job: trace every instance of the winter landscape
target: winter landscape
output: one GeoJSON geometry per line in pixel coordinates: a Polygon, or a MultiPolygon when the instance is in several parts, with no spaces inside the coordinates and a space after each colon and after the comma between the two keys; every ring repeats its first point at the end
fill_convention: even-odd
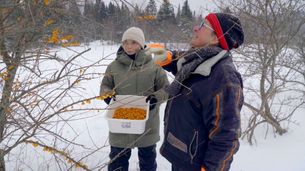
{"type": "MultiPolygon", "coordinates": [[[[305,170],[305,135],[305,121],[304,108],[298,110],[296,114],[290,120],[297,121],[289,126],[289,132],[283,136],[274,135],[271,131],[266,140],[264,129],[258,132],[257,141],[252,147],[245,140],[241,140],[241,144],[239,152],[235,155],[231,170],[236,171],[255,171],[259,170],[274,171],[284,171],[286,170],[301,171],[305,170]]],[[[80,144],[88,148],[99,149],[83,161],[90,167],[97,167],[102,163],[106,164],[109,160],[108,156],[109,148],[107,141],[108,131],[108,124],[105,118],[105,110],[100,111],[91,111],[85,112],[81,115],[75,117],[75,121],[71,121],[66,124],[62,124],[59,128],[55,128],[63,137],[72,138],[74,143],[80,144]]],[[[8,170],[57,170],[56,162],[51,153],[46,152],[40,147],[34,147],[30,144],[23,144],[17,148],[7,157],[8,165],[8,170]]],[[[51,50],[62,56],[73,56],[74,53],[83,51],[91,47],[90,51],[82,55],[82,60],[78,63],[83,64],[89,61],[93,63],[99,60],[104,56],[110,56],[106,58],[110,61],[115,58],[114,52],[118,49],[119,45],[105,45],[105,43],[97,41],[91,43],[87,46],[76,47],[69,50],[63,48],[51,50]]],[[[81,82],[81,86],[86,88],[82,91],[82,95],[87,97],[96,96],[99,92],[99,88],[102,76],[93,80],[81,82]]],[[[158,170],[163,171],[170,170],[171,164],[159,154],[157,158],[158,164],[158,170]]],[[[130,163],[130,170],[135,171],[139,169],[136,149],[134,149],[130,163]]],[[[73,154],[80,157],[88,153],[87,149],[79,148],[82,150],[70,149],[73,154]]],[[[102,101],[96,100],[90,104],[98,108],[107,108],[106,104],[102,101]]],[[[100,73],[104,73],[105,67],[97,67],[94,72],[100,73]]],[[[163,119],[164,103],[161,107],[160,118],[163,119]]],[[[246,120],[247,112],[241,117],[246,120]]],[[[49,139],[46,135],[43,139],[49,139]]],[[[100,170],[107,170],[106,167],[100,170]]],[[[161,145],[159,141],[158,147],[161,145]]],[[[46,64],[46,67],[50,64],[46,64]]]]}
{"type": "MultiPolygon", "coordinates": [[[[194,24],[198,25],[205,15],[210,12],[223,12],[235,14],[241,18],[245,34],[245,43],[241,48],[232,51],[234,63],[243,77],[245,102],[241,114],[242,132],[239,151],[235,155],[230,171],[305,171],[305,36],[305,3],[301,0],[259,1],[243,0],[229,0],[226,4],[219,0],[207,1],[202,4],[194,1],[154,1],[140,2],[114,0],[110,1],[80,1],[76,0],[62,1],[39,1],[27,0],[23,1],[0,2],[0,149],[0,171],[28,171],[87,170],[102,171],[107,170],[110,149],[108,136],[109,130],[106,115],[108,106],[100,96],[100,85],[107,67],[116,57],[116,53],[121,44],[121,37],[124,30],[131,26],[141,27],[145,31],[146,43],[161,43],[171,50],[188,50],[194,24]],[[204,6],[212,4],[213,9],[204,9],[204,6]]],[[[157,145],[157,171],[171,171],[171,164],[158,152],[163,140],[163,122],[165,103],[160,106],[160,140],[157,145]]],[[[133,149],[129,167],[130,171],[140,171],[137,150],[133,149]]],[[[167,72],[168,79],[173,82],[174,76],[167,72]]]]}

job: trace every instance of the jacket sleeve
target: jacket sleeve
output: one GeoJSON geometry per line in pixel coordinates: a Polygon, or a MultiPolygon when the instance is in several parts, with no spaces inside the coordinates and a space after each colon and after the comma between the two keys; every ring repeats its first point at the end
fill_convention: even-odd
{"type": "Polygon", "coordinates": [[[102,82],[100,86],[100,95],[101,95],[106,92],[112,91],[115,85],[114,86],[114,81],[113,77],[111,73],[111,63],[107,68],[105,72],[104,76],[102,80],[102,82]]]}
{"type": "Polygon", "coordinates": [[[162,68],[169,72],[170,72],[174,75],[176,75],[177,71],[177,64],[179,56],[179,54],[181,54],[184,52],[172,51],[172,59],[171,63],[167,64],[169,65],[162,66],[162,68]]]}
{"type": "Polygon", "coordinates": [[[203,168],[207,171],[228,171],[231,163],[233,159],[233,155],[238,151],[239,147],[239,143],[238,139],[240,135],[240,111],[243,103],[243,99],[242,88],[238,85],[228,85],[223,88],[222,92],[215,95],[210,103],[209,112],[205,114],[207,116],[203,116],[205,125],[207,126],[209,135],[208,136],[208,144],[207,149],[205,153],[203,164],[204,164],[203,168]]]}
{"type": "Polygon", "coordinates": [[[157,99],[159,104],[167,100],[168,96],[169,95],[165,92],[164,88],[169,85],[169,83],[167,75],[165,71],[160,67],[158,67],[156,73],[157,71],[156,75],[155,82],[154,90],[155,89],[154,95],[155,95],[157,99]]]}

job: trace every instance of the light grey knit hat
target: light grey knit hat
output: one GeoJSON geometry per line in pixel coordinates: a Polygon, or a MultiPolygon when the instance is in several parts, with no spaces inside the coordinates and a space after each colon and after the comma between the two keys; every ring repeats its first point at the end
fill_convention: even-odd
{"type": "Polygon", "coordinates": [[[142,30],[140,28],[136,27],[132,27],[128,29],[123,33],[122,40],[122,42],[126,40],[131,40],[135,41],[140,44],[141,47],[144,48],[145,40],[144,34],[142,30]]]}

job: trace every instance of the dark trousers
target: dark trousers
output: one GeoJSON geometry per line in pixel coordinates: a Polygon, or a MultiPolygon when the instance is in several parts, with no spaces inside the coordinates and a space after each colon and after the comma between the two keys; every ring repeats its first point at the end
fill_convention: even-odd
{"type": "Polygon", "coordinates": [[[189,170],[184,169],[177,167],[177,166],[172,164],[172,171],[191,171],[189,170]]]}
{"type": "MultiPolygon", "coordinates": [[[[131,155],[131,149],[127,149],[115,147],[111,146],[111,150],[109,156],[112,161],[108,166],[108,171],[128,171],[129,163],[129,159],[131,155]]],[[[147,147],[139,148],[138,149],[138,155],[139,161],[140,171],[156,171],[157,166],[156,159],[156,145],[155,145],[147,147]]]]}

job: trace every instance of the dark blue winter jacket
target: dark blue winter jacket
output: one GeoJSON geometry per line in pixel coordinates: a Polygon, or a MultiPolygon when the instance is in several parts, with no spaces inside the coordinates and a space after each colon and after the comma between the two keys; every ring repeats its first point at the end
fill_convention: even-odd
{"type": "MultiPolygon", "coordinates": [[[[193,74],[183,82],[183,87],[180,93],[174,97],[170,97],[167,103],[164,120],[164,141],[160,150],[160,153],[173,164],[183,169],[191,171],[200,171],[202,167],[209,171],[228,171],[233,158],[233,154],[239,149],[239,143],[238,139],[240,135],[240,111],[243,103],[242,80],[233,63],[231,54],[227,52],[226,56],[218,61],[212,68],[209,76],[198,73],[193,74]]],[[[175,75],[177,71],[177,62],[174,62],[164,67],[166,70],[170,71],[175,75]]]]}

